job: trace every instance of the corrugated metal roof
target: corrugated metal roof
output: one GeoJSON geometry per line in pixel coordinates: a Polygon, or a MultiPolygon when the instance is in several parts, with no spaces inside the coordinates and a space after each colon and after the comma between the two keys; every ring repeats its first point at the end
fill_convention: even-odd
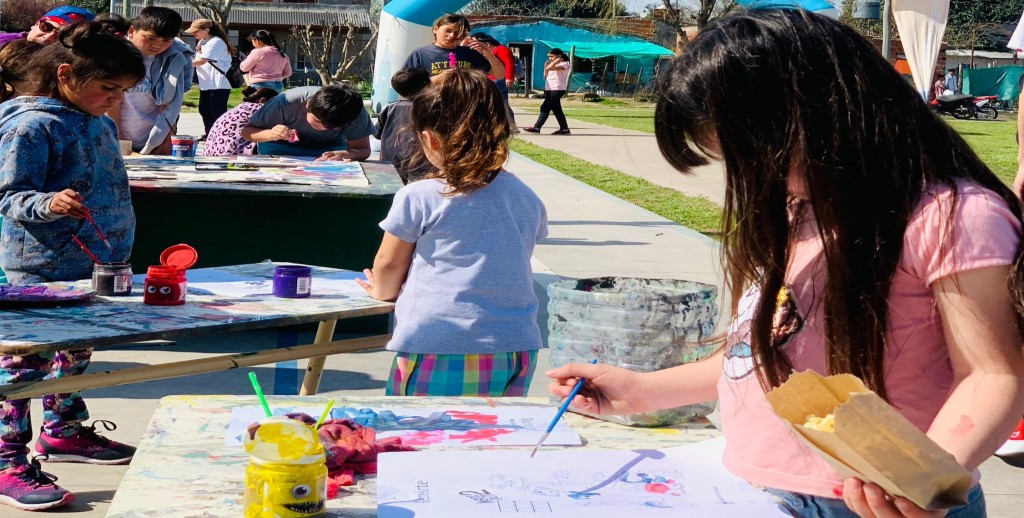
{"type": "MultiPolygon", "coordinates": [[[[264,27],[285,27],[311,25],[345,25],[350,23],[358,27],[370,27],[370,15],[366,9],[353,6],[335,6],[318,4],[314,7],[296,7],[262,3],[258,5],[250,4],[236,4],[232,7],[229,19],[231,25],[250,25],[264,27]]],[[[172,3],[156,2],[155,5],[172,9],[181,15],[186,26],[199,17],[193,9],[183,3],[172,3]]],[[[135,16],[145,7],[134,2],[130,7],[131,17],[135,16]]],[[[113,12],[121,13],[121,2],[115,2],[113,12]]]]}

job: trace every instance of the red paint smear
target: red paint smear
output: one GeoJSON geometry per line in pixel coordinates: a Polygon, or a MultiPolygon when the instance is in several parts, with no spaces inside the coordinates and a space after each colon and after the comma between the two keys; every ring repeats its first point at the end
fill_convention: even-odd
{"type": "Polygon", "coordinates": [[[483,430],[471,430],[462,435],[451,435],[450,439],[463,439],[462,443],[465,443],[482,440],[496,442],[496,437],[514,432],[508,429],[485,429],[483,430]]]}
{"type": "Polygon", "coordinates": [[[976,427],[973,422],[967,415],[962,415],[957,425],[951,430],[953,434],[961,435],[965,435],[971,431],[976,427]]]}
{"type": "Polygon", "coordinates": [[[661,483],[652,483],[650,484],[645,484],[644,489],[647,493],[666,494],[671,489],[668,485],[661,483]]]}
{"type": "Polygon", "coordinates": [[[832,489],[834,495],[839,498],[842,498],[844,493],[842,484],[836,484],[832,489]]]}
{"type": "Polygon", "coordinates": [[[445,413],[454,418],[471,420],[478,423],[494,425],[498,424],[498,415],[484,414],[476,412],[458,411],[450,410],[445,413]]]}
{"type": "Polygon", "coordinates": [[[445,440],[445,435],[444,431],[417,431],[407,435],[403,435],[402,440],[403,444],[413,446],[422,446],[435,444],[445,440]]]}

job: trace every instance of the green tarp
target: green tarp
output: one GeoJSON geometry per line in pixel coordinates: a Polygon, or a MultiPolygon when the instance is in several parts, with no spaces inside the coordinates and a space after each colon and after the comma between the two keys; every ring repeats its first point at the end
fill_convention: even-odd
{"type": "Polygon", "coordinates": [[[670,56],[674,53],[668,49],[655,44],[643,41],[611,42],[577,41],[569,41],[561,42],[540,40],[542,44],[561,49],[568,55],[575,46],[574,56],[578,58],[594,59],[612,56],[622,57],[628,59],[642,59],[647,58],[654,59],[664,56],[670,56]]]}
{"type": "Polygon", "coordinates": [[[964,68],[963,72],[964,76],[963,88],[964,92],[974,96],[983,96],[996,95],[999,99],[1016,101],[1020,93],[1021,76],[1024,75],[1024,66],[1000,66],[1002,67],[979,68],[964,68]]]}

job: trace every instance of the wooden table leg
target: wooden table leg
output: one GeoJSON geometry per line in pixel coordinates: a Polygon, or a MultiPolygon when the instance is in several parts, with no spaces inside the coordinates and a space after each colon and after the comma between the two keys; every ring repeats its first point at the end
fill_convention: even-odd
{"type": "MultiPolygon", "coordinates": [[[[309,358],[305,375],[301,386],[300,395],[314,395],[317,393],[326,359],[326,356],[315,357],[309,358]]],[[[314,345],[329,343],[333,341],[333,336],[337,321],[335,320],[328,320],[319,323],[314,343],[314,345]]]]}

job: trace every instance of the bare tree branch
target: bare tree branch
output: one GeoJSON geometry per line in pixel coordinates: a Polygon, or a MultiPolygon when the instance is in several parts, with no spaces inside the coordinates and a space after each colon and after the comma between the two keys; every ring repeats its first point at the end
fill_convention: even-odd
{"type": "Polygon", "coordinates": [[[185,0],[185,3],[193,9],[200,17],[211,19],[218,23],[227,31],[229,24],[229,16],[235,0],[185,0]]]}
{"type": "Polygon", "coordinates": [[[291,32],[303,53],[307,56],[312,66],[324,85],[342,81],[358,61],[368,50],[374,46],[379,30],[378,24],[372,23],[372,33],[368,41],[364,44],[357,44],[356,39],[359,33],[359,28],[350,22],[343,25],[333,24],[322,21],[317,25],[293,26],[291,32]],[[339,66],[335,70],[331,71],[331,57],[340,41],[341,47],[341,54],[339,66]]]}

